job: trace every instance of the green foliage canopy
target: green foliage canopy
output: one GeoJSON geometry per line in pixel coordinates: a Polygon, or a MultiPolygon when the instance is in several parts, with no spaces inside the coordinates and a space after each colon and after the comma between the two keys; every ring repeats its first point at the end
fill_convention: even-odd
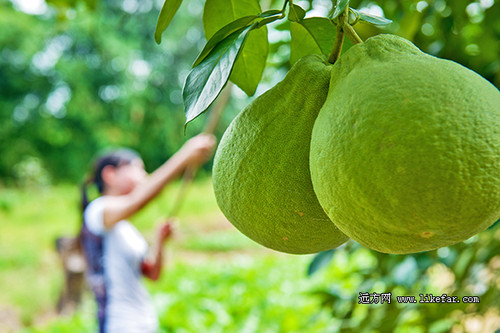
{"type": "Polygon", "coordinates": [[[82,2],[76,3],[74,7],[50,7],[46,14],[35,16],[18,11],[7,1],[0,1],[0,149],[2,156],[0,160],[0,181],[7,182],[22,177],[20,170],[28,168],[26,161],[36,161],[56,180],[81,181],[91,159],[100,149],[111,146],[129,146],[139,151],[150,169],[154,168],[175,152],[190,135],[201,130],[202,121],[192,127],[188,133],[183,134],[182,96],[181,87],[186,74],[199,48],[202,35],[202,25],[190,12],[200,12],[201,6],[198,1],[178,13],[179,17],[162,46],[156,45],[151,37],[158,11],[151,0],[138,3],[136,8],[129,8],[121,1],[104,1],[97,4],[95,9],[82,2]]]}

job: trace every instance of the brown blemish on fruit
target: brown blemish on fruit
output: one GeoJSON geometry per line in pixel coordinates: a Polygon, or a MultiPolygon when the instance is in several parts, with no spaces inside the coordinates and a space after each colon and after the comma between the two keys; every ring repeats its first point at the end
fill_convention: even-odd
{"type": "Polygon", "coordinates": [[[432,232],[427,231],[429,232],[423,232],[419,235],[423,238],[427,238],[426,239],[431,237],[434,236],[434,233],[432,232]]]}
{"type": "Polygon", "coordinates": [[[303,216],[305,214],[302,212],[298,212],[299,217],[300,216],[303,216]]]}
{"type": "Polygon", "coordinates": [[[283,240],[286,241],[288,240],[288,237],[283,237],[283,240]]]}

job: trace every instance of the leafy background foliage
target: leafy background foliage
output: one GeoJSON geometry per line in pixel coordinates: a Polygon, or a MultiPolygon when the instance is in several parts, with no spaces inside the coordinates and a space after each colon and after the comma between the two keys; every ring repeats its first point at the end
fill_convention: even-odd
{"type": "Polygon", "coordinates": [[[194,2],[178,14],[175,24],[160,48],[152,39],[157,12],[154,1],[137,2],[109,1],[98,2],[95,11],[80,1],[77,7],[52,9],[54,13],[35,17],[15,10],[9,2],[0,2],[0,41],[1,47],[0,80],[0,149],[2,153],[0,164],[0,177],[3,182],[10,183],[23,177],[16,169],[23,167],[27,159],[34,161],[55,181],[79,181],[83,176],[92,157],[99,149],[109,146],[129,146],[139,151],[150,169],[155,168],[178,149],[185,139],[201,130],[203,119],[189,128],[184,137],[183,130],[182,84],[201,44],[202,28],[199,19],[188,11],[201,13],[202,3],[194,2]]]}

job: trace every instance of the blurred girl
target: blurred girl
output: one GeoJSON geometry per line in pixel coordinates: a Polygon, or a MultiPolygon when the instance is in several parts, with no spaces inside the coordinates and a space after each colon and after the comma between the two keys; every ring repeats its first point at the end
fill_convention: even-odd
{"type": "Polygon", "coordinates": [[[116,332],[123,333],[133,332],[142,333],[156,332],[158,328],[158,319],[149,295],[140,280],[142,275],[153,280],[158,279],[162,266],[162,244],[172,235],[172,226],[168,222],[160,225],[155,238],[156,243],[148,254],[148,245],[140,233],[127,219],[142,208],[157,195],[167,184],[178,176],[188,167],[196,167],[207,161],[212,154],[216,141],[212,135],[199,135],[186,142],[180,150],[149,176],[145,172],[143,163],[138,154],[131,150],[123,149],[110,152],[97,160],[92,177],[83,188],[83,221],[81,235],[82,246],[88,263],[87,280],[96,297],[98,308],[98,318],[100,332],[112,333],[116,332]],[[86,185],[95,183],[101,196],[89,203],[86,194],[86,185]]]}

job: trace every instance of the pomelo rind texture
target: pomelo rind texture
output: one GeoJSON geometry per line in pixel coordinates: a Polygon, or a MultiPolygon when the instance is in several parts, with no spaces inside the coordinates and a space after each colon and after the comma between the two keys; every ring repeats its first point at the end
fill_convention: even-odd
{"type": "Polygon", "coordinates": [[[323,208],[341,231],[368,248],[387,253],[411,253],[431,250],[463,241],[492,225],[500,217],[500,93],[496,87],[474,72],[456,63],[427,55],[403,38],[391,35],[378,35],[349,49],[334,66],[328,97],[316,120],[311,141],[310,166],[314,189],[323,208]]]}
{"type": "Polygon", "coordinates": [[[327,95],[330,78],[331,68],[321,56],[312,55],[299,60],[292,68],[283,81],[256,99],[234,119],[222,137],[215,155],[213,171],[213,182],[217,203],[228,220],[240,231],[253,240],[269,248],[286,253],[301,254],[314,253],[333,248],[345,242],[348,238],[338,230],[325,213],[317,200],[311,183],[309,167],[309,151],[312,128],[317,115],[327,95]]]}

